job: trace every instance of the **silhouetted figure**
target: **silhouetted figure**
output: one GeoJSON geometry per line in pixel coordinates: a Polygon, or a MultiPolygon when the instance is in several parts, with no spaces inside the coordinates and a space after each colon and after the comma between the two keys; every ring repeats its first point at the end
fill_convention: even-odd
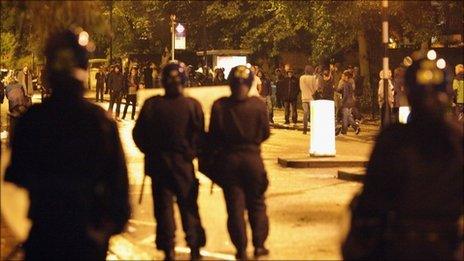
{"type": "Polygon", "coordinates": [[[11,162],[6,172],[5,179],[27,189],[29,193],[30,201],[29,217],[32,221],[32,227],[25,246],[26,260],[105,260],[110,236],[122,232],[130,215],[127,171],[116,124],[108,118],[105,111],[83,99],[83,84],[86,80],[88,61],[86,49],[78,44],[78,37],[72,31],[64,31],[51,36],[45,49],[46,65],[46,79],[52,91],[52,96],[41,104],[32,106],[17,123],[12,144],[11,162]]]}
{"type": "Polygon", "coordinates": [[[129,106],[132,105],[131,118],[133,121],[135,118],[136,107],[137,99],[137,92],[139,88],[140,81],[140,77],[138,75],[138,71],[137,67],[132,67],[129,75],[127,81],[127,86],[126,103],[123,111],[123,115],[122,119],[125,119],[126,114],[129,106]]]}
{"type": "Polygon", "coordinates": [[[106,76],[103,70],[103,67],[100,67],[98,72],[97,72],[95,76],[96,84],[96,102],[103,102],[104,92],[106,77],[106,76]]]}
{"type": "Polygon", "coordinates": [[[410,121],[407,125],[393,124],[383,130],[378,138],[369,162],[362,192],[351,203],[352,215],[351,230],[342,248],[344,259],[373,259],[400,260],[404,259],[421,260],[429,259],[440,260],[462,259],[463,183],[463,138],[462,125],[458,125],[449,108],[450,101],[448,93],[449,83],[445,70],[439,69],[435,60],[422,59],[414,62],[407,70],[405,78],[406,91],[411,108],[410,121]]]}
{"type": "Polygon", "coordinates": [[[297,102],[298,96],[300,92],[299,81],[294,75],[293,70],[290,69],[287,73],[286,77],[281,81],[279,82],[280,86],[279,88],[282,90],[282,99],[284,103],[285,115],[285,124],[290,124],[290,111],[291,113],[291,118],[294,125],[296,125],[298,116],[297,109],[297,102]]]}
{"type": "Polygon", "coordinates": [[[145,171],[152,179],[152,185],[154,205],[154,212],[157,223],[156,232],[156,243],[157,249],[164,251],[166,260],[174,260],[175,234],[175,224],[173,208],[175,197],[179,208],[187,243],[191,250],[191,259],[200,259],[199,249],[206,244],[205,233],[200,220],[197,202],[199,182],[195,175],[192,160],[196,157],[201,135],[204,133],[204,116],[201,106],[196,100],[183,96],[182,92],[186,79],[182,68],[177,63],[169,63],[163,69],[161,78],[165,91],[165,95],[151,97],[144,103],[133,131],[133,137],[136,144],[145,155],[145,171]]]}
{"type": "Polygon", "coordinates": [[[110,93],[110,99],[108,111],[112,112],[113,114],[113,108],[116,103],[116,118],[118,119],[120,114],[120,110],[122,99],[123,98],[126,85],[126,78],[121,71],[120,65],[116,65],[113,72],[109,74],[108,85],[109,85],[110,93]]]}
{"type": "Polygon", "coordinates": [[[214,161],[218,163],[212,168],[218,178],[214,180],[223,188],[228,214],[228,230],[232,241],[237,250],[236,258],[241,259],[246,259],[247,238],[244,214],[245,208],[248,212],[248,216],[252,231],[252,235],[255,257],[266,255],[270,252],[263,246],[268,235],[269,223],[266,211],[265,198],[264,194],[268,186],[268,180],[261,156],[260,144],[269,138],[270,133],[267,106],[259,97],[248,97],[248,93],[252,84],[254,76],[250,69],[244,66],[237,66],[232,69],[228,78],[232,93],[231,97],[225,97],[218,100],[213,104],[209,132],[210,147],[216,148],[218,152],[214,161]]]}

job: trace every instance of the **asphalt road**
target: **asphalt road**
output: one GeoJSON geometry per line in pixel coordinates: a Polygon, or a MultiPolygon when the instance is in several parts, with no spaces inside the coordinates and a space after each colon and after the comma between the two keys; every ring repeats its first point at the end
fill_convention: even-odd
{"type": "MultiPolygon", "coordinates": [[[[266,199],[270,221],[270,234],[266,244],[271,252],[270,256],[262,259],[277,260],[314,259],[323,260],[340,259],[340,244],[343,228],[343,219],[346,215],[346,208],[352,197],[362,186],[358,183],[343,181],[336,179],[337,168],[323,169],[292,169],[279,167],[276,157],[295,154],[302,155],[307,154],[310,136],[294,130],[273,129],[271,138],[263,144],[262,154],[271,184],[266,194],[266,199]]],[[[108,259],[161,259],[163,254],[154,248],[154,234],[156,223],[153,217],[151,191],[148,177],[145,188],[143,202],[139,206],[138,202],[143,175],[143,156],[133,142],[131,134],[134,122],[129,120],[123,120],[118,123],[129,171],[133,209],[133,215],[125,233],[112,239],[108,259]]],[[[211,182],[205,177],[197,172],[200,182],[199,204],[201,218],[207,234],[207,244],[202,253],[207,259],[226,260],[234,259],[235,250],[227,233],[225,205],[221,189],[215,186],[211,191],[211,182]]],[[[337,137],[337,153],[345,155],[364,156],[368,158],[378,127],[370,125],[362,125],[363,131],[358,137],[351,133],[347,136],[337,137]]],[[[178,213],[176,213],[177,228],[177,258],[182,259],[189,258],[178,213]]],[[[282,121],[282,112],[276,111],[276,121],[282,121]]],[[[107,103],[100,103],[107,109],[107,103]]],[[[248,251],[252,253],[251,242],[248,251]]],[[[2,243],[7,240],[2,235],[2,243]]],[[[2,104],[2,117],[5,111],[2,104]]],[[[7,163],[2,159],[2,165],[7,163]]]]}

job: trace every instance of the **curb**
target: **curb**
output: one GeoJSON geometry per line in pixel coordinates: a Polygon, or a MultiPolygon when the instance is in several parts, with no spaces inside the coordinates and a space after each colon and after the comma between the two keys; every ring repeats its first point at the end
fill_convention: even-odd
{"type": "Polygon", "coordinates": [[[348,170],[339,170],[337,173],[337,179],[348,181],[363,183],[365,175],[365,170],[356,170],[352,171],[348,170]]]}
{"type": "Polygon", "coordinates": [[[282,158],[278,157],[278,164],[283,167],[294,168],[328,168],[349,167],[347,168],[354,167],[366,167],[368,160],[360,159],[342,159],[335,157],[327,157],[323,158],[319,157],[295,158],[282,158]]]}

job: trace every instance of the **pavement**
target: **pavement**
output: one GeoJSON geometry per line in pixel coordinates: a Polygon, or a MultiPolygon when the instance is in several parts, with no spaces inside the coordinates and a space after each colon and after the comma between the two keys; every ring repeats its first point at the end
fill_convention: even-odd
{"type": "MultiPolygon", "coordinates": [[[[277,158],[295,153],[304,155],[308,153],[310,133],[305,135],[297,129],[271,129],[271,138],[262,145],[262,155],[270,182],[269,188],[266,194],[267,211],[270,219],[270,233],[266,245],[272,253],[262,260],[341,260],[340,245],[346,226],[346,208],[353,196],[362,187],[362,183],[336,179],[339,168],[319,168],[297,169],[281,167],[277,162],[277,158]]],[[[156,223],[153,217],[153,208],[149,177],[145,187],[142,204],[138,204],[143,176],[143,154],[135,147],[131,133],[135,121],[121,120],[118,124],[129,171],[130,191],[133,213],[125,232],[112,238],[108,255],[108,260],[162,260],[162,253],[155,249],[154,244],[156,223]]],[[[207,244],[201,253],[209,260],[233,260],[235,251],[227,232],[226,221],[227,217],[222,191],[216,186],[211,189],[211,182],[200,173],[196,173],[201,182],[198,202],[203,223],[207,236],[207,244]]],[[[354,157],[369,157],[378,128],[374,122],[360,125],[363,131],[357,136],[352,132],[336,138],[337,154],[350,155],[354,157]]],[[[176,207],[177,237],[176,255],[178,259],[188,259],[188,253],[177,208],[176,207]]],[[[0,258],[3,259],[17,243],[2,220],[1,249],[0,258]]],[[[275,122],[283,123],[283,110],[275,109],[275,122]]],[[[1,105],[2,132],[7,128],[4,122],[5,104],[1,105]]],[[[2,168],[7,163],[7,159],[1,159],[2,168]]],[[[107,109],[108,102],[98,104],[107,109]]],[[[87,93],[86,97],[93,99],[93,93],[87,93]]],[[[252,247],[250,242],[248,250],[251,256],[252,247]]],[[[2,147],[2,158],[4,153],[6,147],[2,147]]],[[[298,117],[302,119],[302,111],[298,117]]]]}

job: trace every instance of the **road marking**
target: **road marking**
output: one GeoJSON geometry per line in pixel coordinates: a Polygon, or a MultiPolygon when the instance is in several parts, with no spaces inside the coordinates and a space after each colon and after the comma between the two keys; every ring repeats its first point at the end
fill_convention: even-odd
{"type": "MultiPolygon", "coordinates": [[[[234,255],[220,253],[212,252],[205,250],[201,250],[200,253],[204,258],[213,258],[223,260],[236,260],[234,256],[234,255]]],[[[177,246],[176,248],[175,246],[175,251],[179,253],[184,253],[189,254],[190,252],[190,248],[186,247],[181,247],[177,246]]]]}
{"type": "MultiPolygon", "coordinates": [[[[204,258],[213,258],[221,260],[235,260],[235,257],[232,255],[215,252],[213,252],[205,250],[201,250],[200,253],[204,258]]],[[[149,236],[139,241],[138,244],[147,245],[154,245],[155,238],[154,234],[149,236]]],[[[176,246],[174,250],[178,253],[186,254],[190,254],[190,248],[186,247],[176,246]]]]}
{"type": "Polygon", "coordinates": [[[155,226],[156,226],[156,223],[149,221],[145,221],[133,219],[129,219],[129,223],[130,222],[137,225],[155,226]]]}

